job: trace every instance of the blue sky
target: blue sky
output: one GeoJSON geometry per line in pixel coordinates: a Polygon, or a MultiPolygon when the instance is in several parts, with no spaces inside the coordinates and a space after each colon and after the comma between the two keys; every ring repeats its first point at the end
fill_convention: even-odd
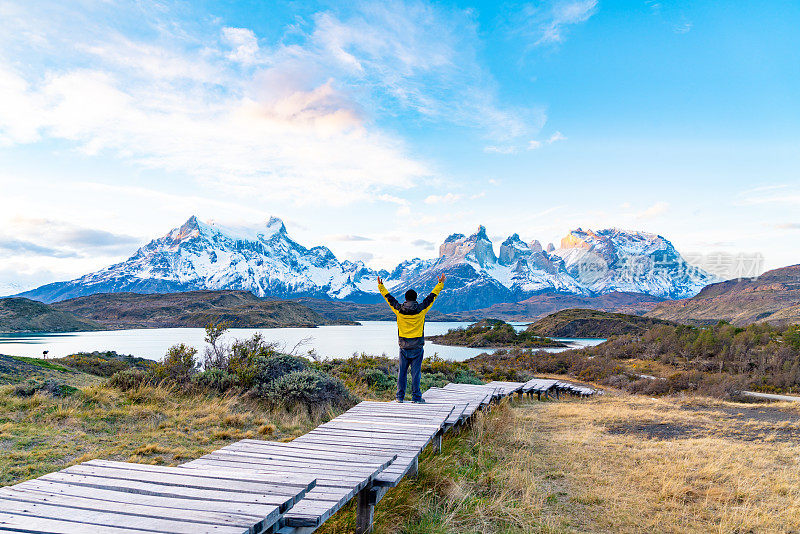
{"type": "Polygon", "coordinates": [[[481,223],[498,242],[516,231],[526,240],[557,241],[571,229],[617,227],[650,231],[668,237],[684,254],[761,253],[768,268],[800,262],[800,5],[796,2],[683,2],[575,0],[535,2],[382,3],[240,2],[133,2],[90,0],[32,3],[0,0],[0,145],[0,284],[24,287],[83,274],[129,256],[141,244],[195,215],[231,224],[258,225],[272,214],[284,218],[293,237],[308,246],[325,243],[341,258],[362,259],[374,267],[390,267],[406,257],[435,257],[439,241],[452,232],[469,233],[481,223]]]}

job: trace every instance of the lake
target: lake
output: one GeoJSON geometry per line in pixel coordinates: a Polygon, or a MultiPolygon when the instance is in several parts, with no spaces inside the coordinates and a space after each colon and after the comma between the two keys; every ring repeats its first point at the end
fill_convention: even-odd
{"type": "MultiPolygon", "coordinates": [[[[35,357],[41,357],[44,350],[49,351],[48,357],[61,357],[72,353],[113,350],[121,354],[129,354],[154,360],[162,358],[169,347],[178,343],[185,343],[203,351],[205,332],[202,328],[165,328],[161,329],[139,329],[87,332],[32,334],[0,334],[0,354],[35,357]]],[[[296,349],[298,354],[304,354],[313,349],[321,358],[341,358],[363,353],[396,357],[398,353],[396,323],[392,321],[363,321],[361,326],[325,326],[314,328],[288,328],[232,329],[224,336],[224,340],[244,339],[260,331],[266,340],[277,342],[285,351],[291,351],[301,341],[307,339],[307,343],[296,349]]],[[[492,349],[445,346],[427,342],[425,346],[426,357],[437,353],[442,358],[461,361],[492,349]]],[[[428,322],[425,327],[426,336],[446,333],[449,329],[469,326],[469,322],[428,322]]],[[[605,340],[591,339],[562,339],[576,347],[597,344],[605,340]]],[[[514,326],[521,329],[524,325],[520,323],[514,326]]],[[[547,351],[567,350],[554,348],[547,351]]]]}

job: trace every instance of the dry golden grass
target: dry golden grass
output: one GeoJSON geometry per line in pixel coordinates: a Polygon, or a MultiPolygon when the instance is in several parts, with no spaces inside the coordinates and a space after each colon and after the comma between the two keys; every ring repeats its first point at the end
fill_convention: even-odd
{"type": "Polygon", "coordinates": [[[200,394],[182,395],[161,387],[147,387],[125,393],[98,383],[81,389],[70,397],[59,399],[40,394],[25,398],[13,396],[11,386],[0,387],[0,485],[12,484],[94,458],[171,465],[179,464],[217,449],[233,441],[248,438],[290,439],[306,432],[334,414],[320,413],[311,415],[306,411],[287,412],[267,409],[263,404],[240,397],[222,397],[200,394]]]}
{"type": "MultiPolygon", "coordinates": [[[[408,533],[605,532],[611,533],[714,532],[723,533],[800,532],[800,483],[797,476],[800,459],[800,430],[797,406],[739,404],[703,398],[654,398],[609,394],[590,401],[532,402],[500,405],[488,415],[479,416],[472,427],[446,439],[442,455],[424,453],[418,479],[406,479],[376,506],[376,534],[408,533]]],[[[352,505],[329,520],[322,530],[325,534],[352,532],[354,513],[352,505]]]]}
{"type": "Polygon", "coordinates": [[[563,487],[562,505],[547,513],[554,518],[561,516],[565,525],[586,532],[795,532],[800,530],[800,486],[797,475],[800,459],[800,431],[796,409],[784,410],[778,407],[731,403],[707,399],[655,399],[626,395],[608,395],[589,402],[551,403],[520,414],[523,420],[530,420],[534,431],[539,434],[549,464],[563,466],[563,480],[553,488],[563,487]]]}

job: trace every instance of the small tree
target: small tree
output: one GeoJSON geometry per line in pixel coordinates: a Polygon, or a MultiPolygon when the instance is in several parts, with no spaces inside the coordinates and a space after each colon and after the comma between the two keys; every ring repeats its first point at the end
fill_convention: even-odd
{"type": "Polygon", "coordinates": [[[181,385],[187,384],[198,370],[199,364],[196,358],[197,350],[182,343],[169,348],[167,353],[164,359],[154,367],[154,376],[159,380],[163,380],[181,385]]]}
{"type": "Polygon", "coordinates": [[[208,345],[204,351],[204,368],[208,370],[213,368],[226,369],[229,355],[229,348],[221,341],[221,337],[226,333],[229,327],[229,322],[223,321],[216,323],[212,321],[206,325],[205,330],[206,332],[205,341],[208,345]]]}

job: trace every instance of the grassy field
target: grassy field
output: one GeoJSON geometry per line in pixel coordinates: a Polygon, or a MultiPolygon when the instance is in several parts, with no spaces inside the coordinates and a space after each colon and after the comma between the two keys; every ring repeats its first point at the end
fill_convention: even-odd
{"type": "Polygon", "coordinates": [[[209,395],[181,395],[161,387],[146,387],[126,392],[97,383],[82,388],[69,397],[57,398],[38,393],[30,397],[19,397],[13,394],[13,386],[0,386],[0,485],[12,484],[94,458],[168,465],[176,465],[220,448],[228,443],[246,438],[290,439],[306,432],[320,423],[328,414],[310,414],[306,411],[291,412],[267,410],[258,402],[232,396],[224,397],[209,395]]]}
{"type": "MultiPolygon", "coordinates": [[[[700,397],[664,397],[656,399],[611,391],[591,401],[504,402],[488,413],[479,414],[471,425],[445,437],[442,454],[424,453],[418,478],[406,480],[388,493],[375,510],[376,533],[548,532],[791,532],[800,530],[800,488],[795,477],[800,463],[800,407],[786,404],[758,405],[726,402],[700,397]]],[[[148,387],[122,392],[95,378],[68,397],[56,398],[40,393],[26,398],[13,394],[14,385],[0,386],[0,485],[13,484],[93,457],[169,465],[179,464],[245,437],[288,440],[306,432],[333,414],[268,410],[263,403],[235,395],[179,394],[161,387],[148,387]]],[[[323,534],[352,532],[355,516],[352,503],[320,529],[323,534]]],[[[81,380],[82,373],[72,374],[73,380],[81,380]]]]}
{"type": "MultiPolygon", "coordinates": [[[[501,406],[476,420],[473,426],[445,439],[442,455],[426,454],[417,479],[407,479],[376,507],[376,533],[544,532],[616,532],[626,533],[655,532],[797,532],[800,528],[800,489],[796,477],[800,455],[800,414],[796,406],[737,404],[702,398],[669,398],[655,399],[625,394],[609,394],[591,401],[537,402],[501,406]]],[[[326,534],[352,532],[353,512],[338,513],[322,530],[326,534]]]]}

